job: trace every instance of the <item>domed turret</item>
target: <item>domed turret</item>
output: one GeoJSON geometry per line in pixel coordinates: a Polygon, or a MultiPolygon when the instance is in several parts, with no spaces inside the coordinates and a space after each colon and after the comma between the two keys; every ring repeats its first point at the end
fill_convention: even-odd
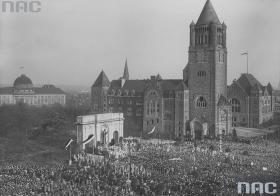
{"type": "Polygon", "coordinates": [[[12,85],[16,88],[32,88],[33,86],[31,79],[24,75],[22,75],[17,78],[16,79],[14,82],[14,85],[12,85]]]}

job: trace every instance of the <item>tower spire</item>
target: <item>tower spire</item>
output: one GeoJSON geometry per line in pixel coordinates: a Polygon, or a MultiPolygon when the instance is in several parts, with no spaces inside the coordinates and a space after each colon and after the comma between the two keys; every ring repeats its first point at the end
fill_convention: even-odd
{"type": "Polygon", "coordinates": [[[123,72],[123,77],[125,80],[129,80],[129,73],[128,68],[127,59],[126,59],[125,63],[124,74],[123,72]]]}
{"type": "Polygon", "coordinates": [[[196,24],[197,25],[207,25],[211,23],[217,24],[221,24],[219,19],[212,4],[210,0],[207,0],[200,15],[196,24]]]}

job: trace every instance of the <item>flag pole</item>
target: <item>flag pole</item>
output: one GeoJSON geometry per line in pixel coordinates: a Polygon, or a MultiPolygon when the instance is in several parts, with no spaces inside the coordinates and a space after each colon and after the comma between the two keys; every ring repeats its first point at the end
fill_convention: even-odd
{"type": "Polygon", "coordinates": [[[248,51],[240,54],[242,55],[246,55],[247,61],[247,66],[246,64],[247,68],[247,75],[249,72],[249,56],[248,51]]]}
{"type": "Polygon", "coordinates": [[[71,151],[72,147],[72,142],[70,143],[69,154],[69,165],[73,164],[72,163],[72,157],[71,159],[72,155],[72,149],[71,151]]]}
{"type": "Polygon", "coordinates": [[[248,50],[247,53],[247,75],[249,72],[249,59],[248,50]]]}

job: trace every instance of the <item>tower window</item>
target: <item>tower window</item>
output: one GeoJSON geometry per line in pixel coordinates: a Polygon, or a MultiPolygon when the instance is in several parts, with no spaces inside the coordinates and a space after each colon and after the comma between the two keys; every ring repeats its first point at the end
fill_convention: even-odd
{"type": "Polygon", "coordinates": [[[207,107],[207,103],[205,98],[201,96],[199,97],[198,98],[196,102],[196,106],[200,108],[206,108],[207,107]]]}
{"type": "Polygon", "coordinates": [[[198,77],[205,77],[206,75],[206,71],[198,71],[198,74],[197,72],[198,77]]]}

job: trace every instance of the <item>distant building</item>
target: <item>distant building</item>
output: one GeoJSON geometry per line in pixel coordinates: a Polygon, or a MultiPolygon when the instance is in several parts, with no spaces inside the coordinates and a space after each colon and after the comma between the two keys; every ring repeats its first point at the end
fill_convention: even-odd
{"type": "Polygon", "coordinates": [[[31,79],[24,75],[22,75],[17,78],[16,79],[12,87],[6,87],[0,88],[0,105],[9,104],[16,104],[21,102],[29,105],[36,106],[50,105],[57,104],[65,105],[65,93],[60,89],[52,85],[44,85],[41,87],[34,87],[32,82],[31,79]]]}
{"type": "Polygon", "coordinates": [[[274,105],[272,92],[273,92],[272,86],[269,84],[266,86],[262,85],[252,74],[242,74],[239,79],[234,81],[228,88],[228,96],[230,99],[232,106],[232,120],[233,126],[241,126],[245,127],[258,128],[261,124],[273,119],[273,115],[274,105]]]}
{"type": "Polygon", "coordinates": [[[80,150],[92,151],[97,145],[99,143],[104,145],[108,145],[113,139],[115,143],[118,143],[121,137],[122,139],[123,135],[123,123],[124,119],[122,113],[105,113],[101,114],[96,114],[83,116],[79,116],[78,115],[76,124],[77,126],[77,142],[79,143],[85,141],[90,135],[94,136],[92,140],[88,143],[87,144],[83,144],[80,148],[80,150]]]}

